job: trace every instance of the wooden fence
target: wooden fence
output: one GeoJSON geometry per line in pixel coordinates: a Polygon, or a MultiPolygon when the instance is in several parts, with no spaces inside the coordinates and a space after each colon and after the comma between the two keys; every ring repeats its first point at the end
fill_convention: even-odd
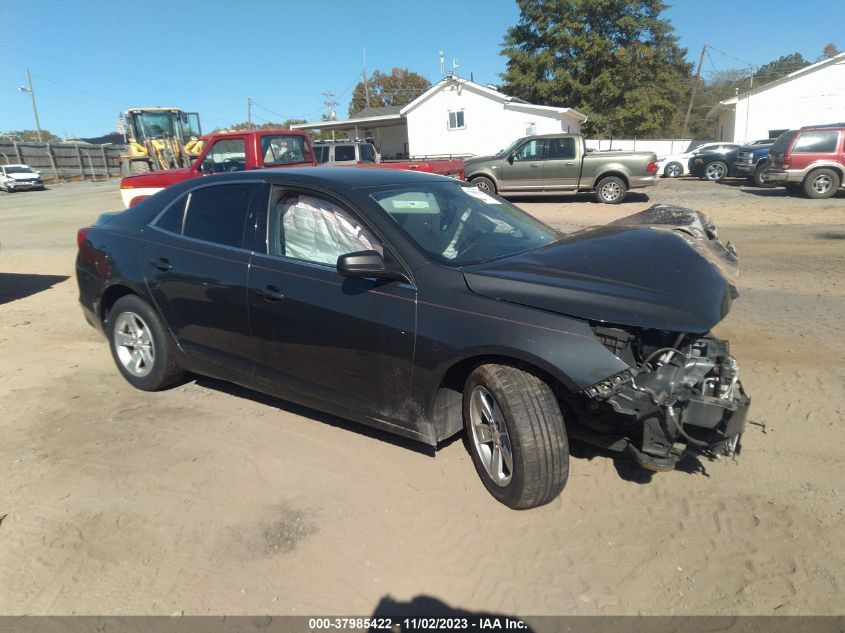
{"type": "Polygon", "coordinates": [[[46,182],[63,182],[75,180],[88,180],[107,179],[113,176],[120,176],[119,156],[127,151],[124,145],[94,145],[85,143],[63,142],[39,143],[0,141],[0,164],[26,164],[40,172],[46,182]]]}

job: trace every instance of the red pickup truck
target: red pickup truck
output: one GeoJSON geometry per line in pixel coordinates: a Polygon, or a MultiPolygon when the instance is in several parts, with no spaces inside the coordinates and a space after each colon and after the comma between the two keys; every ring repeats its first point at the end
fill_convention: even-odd
{"type": "MultiPolygon", "coordinates": [[[[305,132],[294,130],[274,130],[263,129],[234,132],[223,132],[204,136],[204,148],[195,161],[190,167],[148,173],[124,177],[121,181],[121,194],[124,204],[129,207],[173,184],[208,174],[266,168],[318,166],[309,136],[305,132]]],[[[358,163],[356,167],[368,167],[415,170],[441,174],[463,179],[463,162],[459,160],[436,160],[374,164],[358,163]]]]}

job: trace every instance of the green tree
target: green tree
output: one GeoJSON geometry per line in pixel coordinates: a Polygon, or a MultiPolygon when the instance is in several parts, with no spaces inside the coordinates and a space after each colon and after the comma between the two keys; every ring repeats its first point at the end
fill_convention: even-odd
{"type": "MultiPolygon", "coordinates": [[[[7,141],[30,142],[39,142],[39,139],[37,130],[23,130],[19,131],[11,131],[4,133],[0,133],[0,140],[7,141]]],[[[52,142],[61,141],[60,137],[46,130],[42,129],[41,132],[41,138],[43,142],[52,142]]]]}
{"type": "Polygon", "coordinates": [[[675,132],[682,121],[691,83],[691,65],[684,60],[686,50],[679,46],[671,24],[660,16],[666,5],[660,0],[517,0],[520,11],[519,23],[506,32],[502,54],[507,57],[507,69],[503,76],[505,92],[537,104],[573,108],[589,116],[582,128],[587,135],[614,136],[659,136],[675,132]]]}
{"type": "Polygon", "coordinates": [[[760,67],[754,74],[754,85],[761,85],[775,81],[785,76],[810,64],[800,53],[796,52],[789,55],[785,55],[760,67]]]}
{"type": "MultiPolygon", "coordinates": [[[[429,80],[419,74],[404,68],[393,67],[389,73],[383,73],[377,70],[368,78],[369,107],[403,106],[411,102],[431,87],[429,80]]],[[[348,111],[350,118],[367,107],[367,96],[363,80],[356,85],[353,92],[348,111]]]]}

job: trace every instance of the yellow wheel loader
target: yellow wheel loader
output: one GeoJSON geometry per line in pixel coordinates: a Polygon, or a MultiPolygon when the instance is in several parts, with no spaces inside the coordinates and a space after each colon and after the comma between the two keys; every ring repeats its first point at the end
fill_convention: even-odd
{"type": "Polygon", "coordinates": [[[128,175],[190,166],[202,149],[202,134],[198,114],[183,111],[176,108],[159,108],[134,108],[127,110],[125,115],[129,150],[127,155],[121,157],[121,169],[123,175],[128,175]]]}

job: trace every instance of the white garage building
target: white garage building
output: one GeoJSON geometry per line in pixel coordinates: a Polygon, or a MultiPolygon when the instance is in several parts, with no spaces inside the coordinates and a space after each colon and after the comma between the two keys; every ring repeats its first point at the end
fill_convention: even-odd
{"type": "Polygon", "coordinates": [[[716,139],[741,143],[777,136],[782,131],[809,125],[832,123],[845,121],[845,52],[798,70],[780,79],[719,103],[710,110],[707,116],[717,121],[716,139]]]}
{"type": "Polygon", "coordinates": [[[384,158],[411,156],[466,156],[490,154],[502,149],[518,138],[528,135],[561,132],[579,132],[581,124],[588,120],[585,115],[570,108],[538,106],[504,94],[495,89],[450,74],[403,108],[367,108],[356,116],[344,121],[316,122],[290,126],[295,129],[317,129],[343,131],[351,138],[365,138],[374,142],[384,158]]]}

